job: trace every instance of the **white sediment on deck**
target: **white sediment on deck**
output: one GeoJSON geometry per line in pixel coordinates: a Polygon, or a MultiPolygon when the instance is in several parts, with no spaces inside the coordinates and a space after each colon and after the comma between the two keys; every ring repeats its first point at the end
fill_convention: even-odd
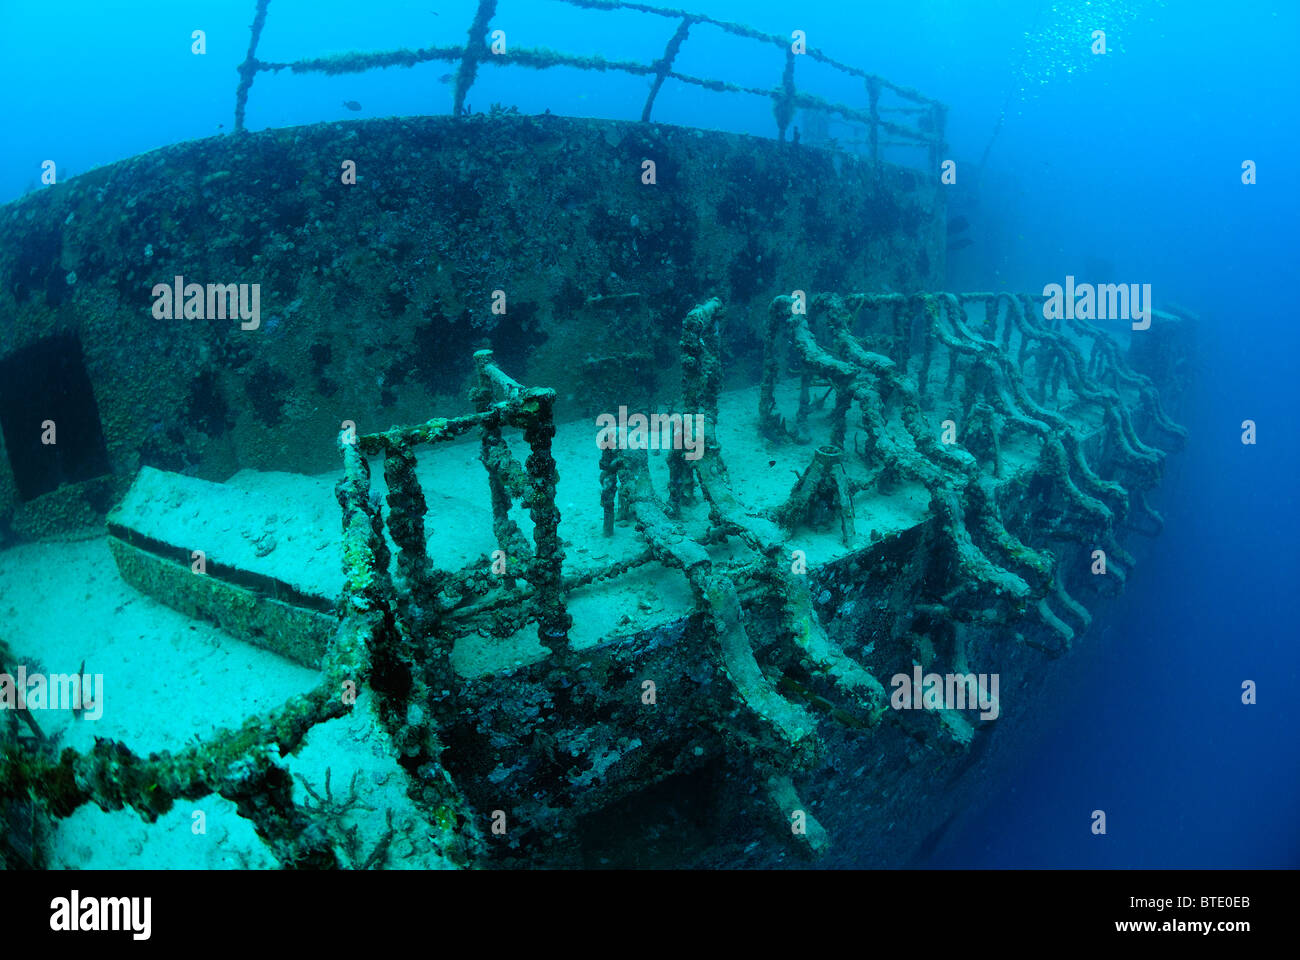
{"type": "MultiPolygon", "coordinates": [[[[339,545],[340,513],[332,491],[336,475],[308,476],[276,472],[241,471],[222,484],[146,469],[111,520],[137,534],[176,547],[174,560],[202,548],[208,561],[278,581],[323,604],[332,602],[344,588],[339,545]]],[[[476,434],[455,442],[418,449],[418,473],[428,505],[426,524],[431,559],[442,570],[456,570],[488,557],[495,549],[486,473],[480,461],[476,434]]],[[[574,577],[641,554],[646,545],[630,524],[619,523],[612,538],[603,536],[596,423],[585,420],[558,425],[552,448],[559,474],[556,502],[560,512],[566,577],[574,577]]],[[[579,650],[606,638],[683,617],[691,611],[691,595],[684,576],[653,561],[618,578],[573,590],[568,599],[574,622],[570,641],[579,650]]],[[[757,439],[758,388],[726,392],[720,399],[717,431],[737,494],[755,514],[783,503],[814,447],[791,445],[774,448],[757,439]]],[[[790,540],[813,567],[924,521],[929,497],[920,485],[903,485],[886,495],[862,493],[854,500],[858,519],[856,541],[846,548],[837,529],[798,531],[790,540]]],[[[472,633],[457,642],[452,663],[463,675],[481,675],[546,657],[531,625],[510,638],[484,638],[472,633]]],[[[651,455],[651,473],[659,490],[667,488],[667,453],[651,455]]],[[[707,528],[707,513],[701,508],[685,524],[691,533],[702,537],[707,528]]],[[[517,431],[505,431],[515,456],[522,462],[529,451],[517,431]]],[[[718,560],[744,554],[735,544],[714,544],[709,550],[718,560]]],[[[532,534],[528,512],[516,503],[511,515],[526,537],[532,534]]],[[[794,410],[798,384],[789,382],[777,394],[782,405],[794,410]]],[[[386,493],[381,462],[372,464],[372,489],[382,498],[386,493]]]]}
{"type": "MultiPolygon", "coordinates": [[[[201,548],[209,561],[279,581],[324,605],[332,602],[344,588],[339,547],[340,514],[333,492],[336,475],[309,476],[277,472],[241,471],[222,484],[147,470],[111,520],[143,536],[176,546],[178,557],[201,548]]],[[[479,460],[478,436],[469,435],[455,442],[419,448],[417,472],[427,501],[426,529],[431,560],[441,569],[453,571],[486,559],[495,549],[486,473],[479,460]]],[[[620,523],[611,538],[603,535],[595,422],[583,420],[558,425],[552,449],[559,474],[556,502],[560,512],[566,577],[575,577],[639,555],[646,545],[630,524],[620,523]]],[[[685,577],[655,561],[632,570],[617,579],[574,589],[567,599],[574,622],[569,641],[579,650],[614,636],[687,616],[693,603],[685,577]]],[[[720,397],[717,433],[737,496],[755,516],[782,503],[812,456],[813,445],[772,445],[757,438],[758,387],[726,392],[720,397]]],[[[839,529],[801,529],[790,535],[790,550],[801,549],[812,568],[924,522],[930,501],[924,486],[904,482],[885,495],[868,489],[854,496],[855,536],[849,546],[841,542],[839,529]]],[[[484,637],[472,632],[456,642],[452,665],[464,676],[482,675],[543,659],[547,654],[530,625],[509,638],[484,637]]],[[[1013,476],[1036,455],[1036,445],[1027,438],[1014,438],[1002,447],[1004,476],[1013,476]]],[[[778,403],[792,421],[797,399],[797,381],[779,384],[778,403]]],[[[651,473],[658,490],[667,487],[667,454],[651,453],[651,473]]],[[[702,539],[708,527],[705,509],[690,511],[683,526],[702,539]]],[[[744,550],[732,542],[708,547],[715,560],[743,559],[744,550]]],[[[528,512],[516,503],[510,514],[526,537],[532,534],[528,512]]],[[[521,463],[529,452],[518,431],[504,432],[521,463]]],[[[382,498],[386,493],[381,462],[372,464],[372,490],[382,498]]],[[[811,424],[815,436],[829,411],[814,411],[811,424]]],[[[851,477],[862,470],[851,453],[844,458],[851,477]]],[[[850,427],[847,450],[866,440],[850,427]]],[[[936,434],[943,418],[935,414],[936,434]]]]}

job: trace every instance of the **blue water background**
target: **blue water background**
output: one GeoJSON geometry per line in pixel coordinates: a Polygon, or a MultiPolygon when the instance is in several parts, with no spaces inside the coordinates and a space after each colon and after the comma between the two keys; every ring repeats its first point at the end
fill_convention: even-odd
{"type": "MultiPolygon", "coordinates": [[[[959,162],[950,202],[971,222],[972,245],[951,257],[948,288],[1038,290],[1103,259],[1118,281],[1152,283],[1156,305],[1175,300],[1202,314],[1189,408],[1180,413],[1193,434],[1154,501],[1167,520],[1165,535],[1143,550],[1125,599],[1102,616],[1084,643],[1105,644],[1103,655],[1082,661],[1073,697],[1044,711],[1042,741],[989,796],[986,813],[938,848],[939,866],[1295,866],[1300,864],[1300,794],[1296,489],[1297,365],[1298,94],[1292,49],[1300,30],[1300,4],[1038,0],[896,4],[681,0],[694,9],[784,35],[801,28],[815,47],[948,103],[950,156],[959,162]],[[1092,27],[1107,29],[1110,52],[1099,58],[1088,51],[1092,27]],[[1108,834],[1097,838],[1088,830],[1092,809],[1107,811],[1108,834]],[[1006,118],[983,170],[975,169],[1005,106],[1006,118]],[[1259,704],[1242,706],[1240,684],[1257,682],[1259,704]],[[1259,425],[1256,446],[1239,442],[1246,418],[1259,425]],[[1244,159],[1259,165],[1256,186],[1239,180],[1244,159]]],[[[0,2],[0,128],[0,203],[37,188],[42,160],[55,159],[61,177],[173,142],[226,133],[231,129],[237,65],[247,48],[252,1],[25,4],[0,2]],[[191,30],[206,30],[207,55],[191,54],[191,30]]],[[[259,55],[282,61],[334,51],[462,43],[471,14],[470,2],[353,3],[274,0],[259,55]]],[[[261,75],[248,102],[250,129],[371,116],[447,112],[451,105],[450,65],[437,63],[346,77],[261,75]]],[[[552,0],[503,0],[496,21],[512,44],[648,61],[659,57],[675,24],[640,14],[580,12],[552,0]]],[[[525,111],[636,119],[647,81],[610,74],[485,68],[468,101],[479,112],[498,102],[525,111]]],[[[687,72],[770,88],[780,76],[782,53],[697,27],[677,66],[687,72]]],[[[669,83],[656,106],[656,120],[772,136],[771,105],[755,98],[704,93],[669,83]]],[[[862,103],[860,87],[801,62],[799,82],[831,98],[862,103]]]]}

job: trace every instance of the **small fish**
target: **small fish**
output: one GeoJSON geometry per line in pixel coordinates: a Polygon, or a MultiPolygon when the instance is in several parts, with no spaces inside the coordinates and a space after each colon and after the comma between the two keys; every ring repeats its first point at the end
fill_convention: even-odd
{"type": "Polygon", "coordinates": [[[455,73],[445,73],[439,77],[439,83],[448,83],[455,79],[455,73]]]}
{"type": "Polygon", "coordinates": [[[342,105],[350,111],[359,111],[362,109],[362,105],[358,101],[352,100],[343,101],[342,105]]]}
{"type": "Polygon", "coordinates": [[[947,229],[948,235],[952,235],[964,232],[969,228],[969,222],[965,216],[958,216],[948,221],[947,229]]]}

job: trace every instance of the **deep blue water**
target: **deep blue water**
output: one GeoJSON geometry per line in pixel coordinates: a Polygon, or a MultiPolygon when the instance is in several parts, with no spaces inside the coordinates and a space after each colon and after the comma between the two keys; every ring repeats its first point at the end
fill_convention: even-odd
{"type": "MultiPolygon", "coordinates": [[[[697,0],[687,6],[781,35],[802,28],[813,46],[948,103],[950,155],[960,163],[951,203],[969,216],[973,244],[950,259],[948,289],[1034,289],[1104,259],[1120,280],[1152,283],[1157,307],[1167,298],[1194,308],[1204,318],[1185,420],[1193,437],[1154,500],[1167,519],[1166,533],[1144,551],[1124,599],[1102,616],[1084,643],[1106,643],[1104,657],[1080,667],[1075,699],[1044,716],[1044,739],[1009,778],[974,828],[940,847],[938,866],[1295,866],[1300,864],[1300,798],[1296,482],[1297,225],[1300,221],[1296,171],[1298,75],[1292,64],[1300,4],[1038,0],[893,4],[697,0]],[[1092,27],[1106,29],[1110,51],[1102,58],[1087,51],[1092,27]],[[1092,837],[1087,816],[1097,807],[1108,811],[1108,836],[1092,837]],[[1006,117],[982,171],[975,170],[1005,105],[1006,117]],[[1258,705],[1240,704],[1240,684],[1258,683],[1258,705]],[[1244,419],[1258,423],[1257,445],[1239,442],[1244,419]],[[1258,184],[1241,184],[1242,161],[1257,163],[1258,184]]],[[[159,3],[0,4],[0,75],[4,80],[0,202],[37,187],[42,160],[55,159],[61,177],[168,143],[230,131],[237,65],[247,46],[252,0],[159,3]],[[190,32],[207,31],[207,55],[190,53],[190,32]]],[[[462,43],[473,4],[439,2],[365,4],[274,0],[260,55],[278,61],[337,50],[462,43]]],[[[337,78],[262,75],[250,95],[249,124],[252,129],[358,116],[446,112],[452,101],[444,64],[337,78]]],[[[646,61],[659,57],[672,26],[647,29],[641,16],[579,12],[550,0],[502,1],[497,19],[513,43],[646,61]]],[[[586,73],[487,71],[469,99],[477,110],[499,101],[524,111],[636,118],[645,94],[645,81],[586,73]]],[[[782,58],[699,28],[678,61],[680,70],[763,86],[777,82],[782,58]]],[[[696,93],[668,86],[655,114],[662,121],[772,135],[770,108],[756,100],[696,93]]],[[[827,80],[826,95],[845,100],[861,92],[827,80]]]]}

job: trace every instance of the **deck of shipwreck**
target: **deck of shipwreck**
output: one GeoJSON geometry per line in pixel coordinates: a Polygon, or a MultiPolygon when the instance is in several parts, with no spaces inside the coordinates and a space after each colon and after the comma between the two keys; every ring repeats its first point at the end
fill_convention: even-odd
{"type": "MultiPolygon", "coordinates": [[[[12,600],[25,595],[43,602],[9,605],[12,645],[53,668],[72,670],[81,659],[110,679],[104,718],[78,724],[64,715],[47,720],[64,745],[87,749],[93,736],[119,739],[147,749],[175,749],[311,687],[315,673],[309,660],[278,655],[273,644],[220,629],[206,615],[180,612],[175,596],[159,590],[143,597],[113,570],[113,541],[184,582],[197,582],[188,565],[192,550],[204,549],[211,570],[252,575],[255,587],[230,586],[262,606],[287,600],[332,626],[331,610],[343,586],[335,472],[317,476],[244,470],[220,484],[146,469],[133,492],[109,520],[118,534],[131,530],[142,542],[130,548],[112,535],[82,542],[27,544],[0,553],[0,588],[12,600]]],[[[873,738],[830,724],[823,733],[840,762],[817,773],[809,788],[822,798],[821,812],[842,850],[857,850],[858,864],[896,862],[896,846],[912,847],[964,805],[988,774],[984,747],[966,761],[896,730],[873,738]],[[951,779],[967,769],[973,788],[958,790],[951,779]],[[864,776],[880,796],[863,808],[864,776]]],[[[86,808],[62,823],[54,843],[54,861],[68,865],[270,866],[264,847],[226,802],[214,799],[220,843],[181,841],[190,834],[181,812],[150,829],[128,810],[108,813],[86,808]]],[[[354,717],[313,732],[302,755],[289,759],[294,774],[319,790],[331,764],[337,786],[360,770],[360,802],[397,808],[399,829],[394,862],[440,865],[422,815],[393,785],[401,780],[399,762],[366,696],[354,717]]],[[[683,574],[650,561],[616,577],[571,590],[566,599],[574,620],[572,643],[579,651],[600,644],[633,660],[647,647],[629,640],[648,634],[670,637],[655,670],[686,652],[672,646],[673,626],[693,610],[683,574]]],[[[418,473],[428,501],[429,556],[445,570],[486,561],[495,544],[477,437],[421,450],[418,473]]],[[[880,556],[905,557],[915,548],[917,527],[931,519],[926,490],[904,484],[883,495],[866,488],[854,495],[855,536],[845,545],[838,526],[791,531],[787,547],[806,552],[810,572],[847,557],[847,568],[873,572],[859,595],[879,599],[891,575],[876,562],[880,556]]],[[[643,554],[646,547],[632,523],[620,522],[611,538],[603,536],[594,421],[559,424],[553,450],[560,476],[558,494],[567,579],[643,554]]],[[[753,515],[783,502],[815,446],[757,439],[757,387],[722,394],[717,431],[736,495],[753,515]]],[[[531,623],[507,638],[492,635],[489,618],[462,611],[451,663],[480,699],[507,691],[495,676],[511,672],[533,697],[546,693],[528,670],[548,657],[531,623]]],[[[1044,696],[1066,683],[1067,660],[1049,661],[1015,643],[1000,652],[996,665],[1009,678],[1024,675],[1030,663],[1044,696]]],[[[604,836],[634,808],[617,803],[606,818],[595,817],[581,845],[590,864],[639,859],[604,836]]],[[[1038,443],[1016,434],[1004,439],[1002,484],[1024,477],[1038,456],[1038,443]]],[[[1003,703],[1006,750],[1032,735],[1030,701],[1017,696],[1003,703]]],[[[863,634],[854,655],[877,675],[896,666],[898,651],[863,634]]],[[[756,866],[784,855],[741,838],[717,856],[756,866]]],[[[1097,437],[1102,425],[1094,407],[1063,409],[1086,437],[1097,437]]],[[[721,564],[750,562],[754,557],[735,540],[708,547],[721,564]]],[[[799,383],[779,384],[778,407],[792,421],[799,383]]],[[[687,535],[704,538],[709,524],[698,505],[683,520],[687,535]]],[[[852,479],[866,476],[852,450],[862,442],[850,425],[845,462],[852,479]]],[[[655,489],[666,491],[667,460],[660,453],[649,457],[655,489]]],[[[690,759],[690,747],[676,727],[655,734],[690,759]]],[[[961,417],[938,403],[926,414],[937,437],[944,419],[961,417]]],[[[814,409],[809,427],[813,437],[824,436],[828,409],[814,409]]],[[[376,841],[383,822],[358,815],[364,839],[376,841]]],[[[383,471],[374,466],[371,490],[383,499],[383,471]]],[[[511,514],[527,536],[532,527],[525,509],[511,514]]],[[[527,448],[507,430],[518,458],[527,448]]]]}
{"type": "MultiPolygon", "coordinates": [[[[122,563],[124,549],[146,567],[162,565],[172,571],[171,587],[183,580],[192,551],[202,550],[210,574],[260,598],[314,612],[322,627],[308,649],[247,632],[243,637],[307,663],[326,637],[331,607],[343,588],[338,509],[333,490],[336,477],[242,470],[223,484],[146,469],[109,521],[121,568],[129,580],[168,601],[171,590],[132,573],[141,563],[122,563]]],[[[426,522],[430,557],[442,570],[458,570],[477,562],[486,565],[497,544],[493,538],[487,481],[476,435],[421,451],[418,472],[428,503],[426,522]]],[[[557,495],[568,580],[644,555],[646,546],[631,522],[618,522],[612,537],[603,535],[595,424],[590,419],[558,424],[552,451],[560,472],[557,495]]],[[[652,560],[613,577],[571,589],[566,600],[574,621],[569,640],[577,651],[688,616],[693,601],[685,576],[652,560]]],[[[738,498],[756,516],[782,503],[812,456],[813,445],[771,444],[757,439],[758,387],[725,392],[720,398],[717,433],[738,498]]],[[[821,529],[802,528],[789,534],[788,549],[801,551],[812,569],[905,532],[929,519],[929,495],[920,484],[903,483],[886,493],[864,488],[853,496],[854,536],[845,544],[838,524],[821,529]]],[[[530,624],[507,638],[493,636],[485,629],[468,629],[456,640],[451,663],[464,678],[484,676],[542,660],[549,655],[530,624]]],[[[1003,483],[1013,480],[1035,461],[1038,444],[1019,436],[1003,445],[1003,483]]],[[[723,565],[754,559],[737,540],[710,544],[712,559],[723,565]]],[[[691,537],[706,540],[709,528],[706,509],[687,510],[682,526],[691,537]]],[[[844,461],[851,481],[864,475],[865,467],[851,452],[865,442],[851,426],[844,461]]],[[[667,456],[660,452],[650,455],[651,475],[659,491],[667,486],[667,456]]],[[[793,413],[799,382],[790,379],[777,387],[778,406],[793,413]]],[[[1070,414],[1089,433],[1101,427],[1095,410],[1083,408],[1070,414]]],[[[471,608],[478,611],[513,599],[504,587],[471,608]]],[[[527,511],[516,504],[510,515],[527,537],[533,530],[527,511]]],[[[829,410],[814,409],[809,427],[816,437],[829,410]]],[[[528,451],[521,437],[506,433],[520,462],[528,451]]],[[[371,489],[381,497],[386,494],[381,470],[375,469],[371,489]]],[[[951,413],[929,412],[936,436],[951,413]]],[[[206,613],[201,603],[188,612],[206,613]]]]}

